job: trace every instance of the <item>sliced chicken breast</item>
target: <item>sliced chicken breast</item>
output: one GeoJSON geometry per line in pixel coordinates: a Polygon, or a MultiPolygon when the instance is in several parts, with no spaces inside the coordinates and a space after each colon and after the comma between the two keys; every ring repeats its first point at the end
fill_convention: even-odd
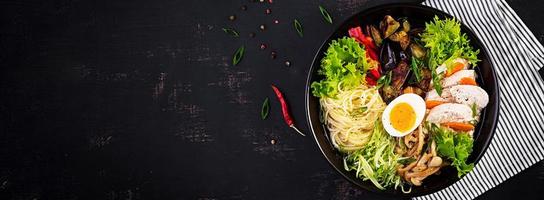
{"type": "Polygon", "coordinates": [[[464,69],[466,70],[461,70],[455,73],[448,77],[446,77],[443,79],[442,86],[445,88],[451,87],[452,86],[459,85],[460,80],[463,78],[471,78],[474,80],[476,80],[476,75],[474,70],[468,70],[464,69]]]}
{"type": "Polygon", "coordinates": [[[426,121],[437,124],[440,124],[450,122],[456,122],[465,123],[470,121],[473,119],[472,115],[472,111],[470,107],[466,105],[462,104],[452,103],[446,103],[437,106],[431,109],[426,117],[426,121]]]}
{"type": "Polygon", "coordinates": [[[453,98],[456,103],[464,104],[468,106],[473,106],[471,105],[476,104],[478,110],[485,108],[489,101],[489,97],[485,90],[484,91],[481,87],[470,85],[455,85],[457,86],[452,86],[449,90],[453,98]]]}
{"type": "Polygon", "coordinates": [[[445,102],[453,102],[453,98],[449,90],[450,89],[447,89],[443,90],[441,95],[439,95],[435,89],[434,89],[426,93],[425,101],[426,100],[431,100],[445,102]]]}

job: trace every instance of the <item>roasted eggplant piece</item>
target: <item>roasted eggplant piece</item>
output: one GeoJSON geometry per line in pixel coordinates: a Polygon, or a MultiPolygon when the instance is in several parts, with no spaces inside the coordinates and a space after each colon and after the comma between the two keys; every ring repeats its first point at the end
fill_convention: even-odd
{"type": "Polygon", "coordinates": [[[416,87],[420,88],[425,91],[429,91],[430,87],[430,83],[432,78],[431,72],[430,70],[426,68],[422,68],[421,71],[421,81],[417,83],[416,87]]]}
{"type": "Polygon", "coordinates": [[[413,56],[418,59],[422,60],[425,57],[426,53],[425,49],[416,43],[413,43],[413,41],[410,45],[410,50],[413,56]]]}
{"type": "Polygon", "coordinates": [[[380,88],[380,93],[382,98],[386,103],[390,103],[392,100],[401,95],[401,90],[397,89],[395,89],[391,86],[389,85],[387,85],[380,88]]]}
{"type": "Polygon", "coordinates": [[[400,51],[399,53],[399,57],[401,61],[405,61],[407,64],[409,59],[410,58],[406,52],[404,51],[400,51]]]}
{"type": "Polygon", "coordinates": [[[402,24],[402,30],[405,32],[409,32],[411,27],[410,22],[409,24],[408,20],[404,20],[402,24]]]}
{"type": "Polygon", "coordinates": [[[401,60],[398,65],[397,67],[392,70],[392,78],[391,83],[392,84],[383,86],[380,90],[382,98],[386,103],[388,103],[397,97],[402,94],[403,91],[402,88],[408,77],[410,70],[410,69],[406,61],[401,60]]]}
{"type": "Polygon", "coordinates": [[[403,31],[398,31],[390,35],[389,39],[392,41],[399,42],[402,49],[402,50],[406,50],[410,43],[410,39],[407,33],[403,31]]]}
{"type": "Polygon", "coordinates": [[[398,31],[390,35],[389,39],[392,41],[396,42],[400,42],[401,38],[406,37],[407,37],[407,36],[406,32],[402,31],[398,31]]]}
{"type": "Polygon", "coordinates": [[[389,15],[386,15],[380,24],[380,28],[382,32],[384,37],[382,38],[387,38],[394,33],[395,33],[400,26],[400,23],[394,19],[394,18],[389,15]]]}
{"type": "Polygon", "coordinates": [[[408,64],[405,60],[401,60],[396,68],[392,70],[392,79],[391,86],[395,89],[400,90],[404,84],[408,77],[410,70],[410,68],[408,64]]]}
{"type": "Polygon", "coordinates": [[[425,93],[426,92],[421,89],[421,88],[414,86],[408,86],[403,89],[403,94],[411,93],[416,94],[420,96],[424,97],[425,93]]]}
{"type": "Polygon", "coordinates": [[[380,31],[373,25],[369,25],[371,26],[367,26],[367,31],[369,32],[373,39],[377,47],[381,46],[383,40],[380,31]]]}
{"type": "Polygon", "coordinates": [[[413,37],[418,36],[420,36],[418,35],[424,31],[424,29],[422,28],[411,28],[408,32],[409,35],[413,37]]]}
{"type": "Polygon", "coordinates": [[[389,71],[395,68],[397,64],[397,56],[395,50],[392,46],[393,46],[391,42],[384,42],[382,45],[380,52],[380,60],[383,72],[389,71]]]}

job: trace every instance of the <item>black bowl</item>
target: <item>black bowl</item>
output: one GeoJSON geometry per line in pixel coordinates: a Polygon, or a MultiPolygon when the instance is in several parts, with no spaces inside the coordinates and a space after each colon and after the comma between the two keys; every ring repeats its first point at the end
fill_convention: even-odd
{"type": "MultiPolygon", "coordinates": [[[[407,17],[413,27],[424,27],[425,22],[431,21],[435,15],[441,18],[453,18],[452,16],[439,10],[430,7],[417,4],[388,4],[366,9],[356,14],[341,24],[337,29],[322,45],[315,57],[312,65],[309,71],[306,88],[306,103],[307,121],[316,141],[324,156],[335,169],[347,179],[354,184],[369,191],[396,196],[411,197],[425,195],[438,191],[451,185],[459,179],[456,170],[451,167],[445,167],[439,175],[433,175],[424,180],[423,186],[413,187],[411,193],[405,194],[398,190],[391,188],[384,190],[377,189],[370,181],[363,181],[355,177],[355,173],[346,171],[343,167],[343,154],[333,147],[328,135],[328,132],[319,119],[320,109],[319,100],[311,94],[310,83],[324,78],[316,73],[320,66],[320,62],[330,42],[335,39],[347,36],[348,29],[357,26],[372,24],[376,24],[386,15],[391,15],[396,18],[399,17],[407,17]]],[[[477,80],[479,84],[490,96],[489,103],[486,108],[482,112],[481,120],[476,129],[474,135],[475,140],[472,154],[470,156],[468,161],[477,164],[485,152],[493,136],[499,114],[499,90],[495,73],[488,53],[482,43],[468,27],[462,24],[462,32],[466,33],[474,48],[480,49],[480,53],[478,57],[481,61],[476,69],[478,76],[477,80]]]]}

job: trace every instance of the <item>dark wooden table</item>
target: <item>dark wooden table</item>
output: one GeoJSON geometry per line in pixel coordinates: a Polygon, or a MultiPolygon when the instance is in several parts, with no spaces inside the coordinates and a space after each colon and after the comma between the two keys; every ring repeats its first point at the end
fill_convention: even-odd
{"type": "MultiPolygon", "coordinates": [[[[150,1],[134,0],[114,1],[54,0],[50,1],[32,0],[0,0],[0,199],[288,199],[380,199],[384,198],[354,187],[333,170],[322,156],[312,137],[300,137],[284,125],[269,84],[273,83],[282,88],[290,102],[294,116],[301,128],[308,134],[304,114],[305,77],[315,51],[334,26],[324,24],[317,7],[320,3],[328,8],[335,19],[335,25],[362,8],[385,2],[344,0],[332,1],[290,1],[274,0],[274,4],[254,3],[246,0],[228,1],[202,0],[150,1]],[[247,52],[239,66],[230,66],[232,53],[241,45],[246,45],[247,52]],[[270,97],[272,109],[268,120],[260,120],[261,103],[265,97],[270,97]],[[304,38],[299,38],[292,29],[291,21],[297,17],[304,25],[304,38]],[[231,38],[221,31],[221,27],[234,27],[240,31],[241,38],[231,38]],[[269,58],[271,50],[277,51],[277,59],[269,58]],[[267,31],[259,31],[259,24],[267,25],[267,31]],[[261,43],[269,45],[266,50],[258,50],[261,43]],[[232,23],[227,17],[233,14],[237,17],[232,23]],[[286,59],[293,64],[289,67],[283,66],[286,59]],[[249,32],[256,32],[255,39],[248,36],[249,32]],[[271,14],[265,14],[265,8],[272,8],[271,14]],[[240,10],[241,5],[247,5],[247,11],[240,10]]],[[[544,186],[544,163],[540,162],[483,195],[479,199],[538,199],[544,186]]],[[[544,37],[544,1],[511,0],[510,3],[541,41],[544,37]]]]}

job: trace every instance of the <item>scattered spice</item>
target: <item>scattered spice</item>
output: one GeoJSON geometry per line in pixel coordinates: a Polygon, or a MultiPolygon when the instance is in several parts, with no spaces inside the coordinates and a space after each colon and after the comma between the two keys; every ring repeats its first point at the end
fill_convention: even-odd
{"type": "Polygon", "coordinates": [[[274,59],[278,56],[277,55],[276,51],[272,51],[270,57],[272,58],[270,59],[274,59]]]}
{"type": "Polygon", "coordinates": [[[267,44],[261,44],[260,47],[261,50],[265,50],[267,46],[265,45],[267,44]]]}
{"type": "Polygon", "coordinates": [[[285,65],[286,67],[290,67],[291,64],[290,61],[285,61],[285,65]]]}
{"type": "Polygon", "coordinates": [[[237,65],[241,60],[244,54],[245,48],[246,47],[242,46],[238,48],[233,57],[232,62],[233,66],[237,65]]]}
{"type": "Polygon", "coordinates": [[[261,31],[264,31],[266,28],[264,24],[261,24],[259,27],[261,31]]]}
{"type": "Polygon", "coordinates": [[[271,9],[266,9],[265,12],[265,14],[271,14],[271,9]]]}
{"type": "Polygon", "coordinates": [[[241,10],[246,11],[247,10],[247,6],[246,5],[242,5],[241,8],[241,10]]]}
{"type": "Polygon", "coordinates": [[[254,38],[256,34],[252,32],[250,34],[249,32],[249,37],[254,38]]]}
{"type": "Polygon", "coordinates": [[[266,119],[269,113],[270,106],[269,103],[269,99],[267,96],[264,101],[262,105],[261,112],[261,117],[263,120],[266,119]]]}
{"type": "Polygon", "coordinates": [[[303,28],[300,22],[299,22],[296,18],[293,22],[295,28],[297,32],[300,37],[303,37],[303,28]]]}
{"type": "Polygon", "coordinates": [[[279,20],[274,20],[275,25],[276,24],[279,24],[279,20]]]}
{"type": "Polygon", "coordinates": [[[320,5],[319,8],[322,15],[326,21],[330,24],[332,24],[332,18],[326,9],[320,5]]]}
{"type": "Polygon", "coordinates": [[[222,28],[223,31],[228,34],[234,37],[239,37],[239,33],[235,30],[230,28],[222,28]]]}
{"type": "Polygon", "coordinates": [[[273,145],[276,144],[276,140],[273,139],[269,142],[273,145]]]}
{"type": "Polygon", "coordinates": [[[231,21],[233,21],[237,18],[236,17],[235,15],[231,15],[227,18],[231,21]]]}
{"type": "Polygon", "coordinates": [[[272,85],[271,86],[274,91],[277,98],[280,103],[282,111],[282,113],[285,123],[291,128],[295,130],[295,131],[303,136],[305,136],[302,132],[295,127],[293,118],[292,117],[289,112],[289,108],[284,96],[283,95],[279,89],[276,86],[272,85]]]}

